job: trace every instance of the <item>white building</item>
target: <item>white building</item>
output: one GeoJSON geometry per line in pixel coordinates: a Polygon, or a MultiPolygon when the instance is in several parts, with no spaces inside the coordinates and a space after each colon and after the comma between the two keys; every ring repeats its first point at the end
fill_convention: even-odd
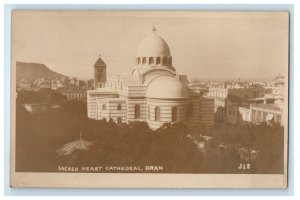
{"type": "Polygon", "coordinates": [[[237,123],[241,124],[250,123],[255,124],[266,123],[270,125],[276,123],[281,125],[284,126],[284,121],[282,116],[283,114],[283,110],[276,104],[270,104],[262,103],[260,104],[251,104],[248,106],[235,106],[236,110],[235,111],[231,110],[228,117],[227,116],[227,121],[232,124],[237,124],[237,123]]]}
{"type": "Polygon", "coordinates": [[[267,83],[267,87],[265,88],[269,88],[272,89],[272,93],[274,96],[283,98],[284,96],[285,77],[283,75],[279,74],[273,78],[267,83]]]}
{"type": "Polygon", "coordinates": [[[116,122],[146,121],[151,128],[155,129],[160,127],[165,123],[173,123],[181,121],[188,122],[192,125],[202,123],[208,126],[213,126],[214,122],[214,100],[209,98],[202,97],[199,86],[191,84],[187,76],[178,74],[172,62],[172,57],[167,43],[156,33],[154,28],[152,33],[143,41],[138,49],[135,61],[135,65],[131,71],[115,77],[106,77],[106,65],[100,57],[94,66],[94,88],[97,89],[87,91],[87,107],[88,117],[97,120],[105,119],[107,120],[111,119],[116,122]]]}
{"type": "Polygon", "coordinates": [[[59,88],[63,87],[63,86],[60,80],[54,79],[55,80],[51,80],[51,89],[56,90],[59,88]]]}
{"type": "Polygon", "coordinates": [[[264,122],[268,123],[272,122],[277,123],[283,126],[284,126],[284,118],[282,117],[283,113],[283,110],[275,104],[252,104],[250,107],[251,113],[252,123],[260,123],[264,122]]]}

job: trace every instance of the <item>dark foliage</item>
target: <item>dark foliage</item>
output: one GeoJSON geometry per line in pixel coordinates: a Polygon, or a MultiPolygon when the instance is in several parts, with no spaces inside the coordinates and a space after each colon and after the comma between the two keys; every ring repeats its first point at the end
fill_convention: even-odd
{"type": "Polygon", "coordinates": [[[212,173],[263,173],[270,174],[283,173],[284,145],[284,129],[278,125],[272,126],[267,126],[266,124],[256,125],[249,125],[237,126],[229,125],[223,125],[215,127],[213,131],[213,140],[206,143],[206,147],[205,166],[208,166],[207,170],[212,173]],[[246,162],[240,159],[239,149],[255,150],[257,152],[257,156],[255,160],[246,162]],[[248,170],[241,170],[237,168],[241,164],[251,164],[251,168],[248,170]]]}
{"type": "Polygon", "coordinates": [[[43,103],[47,104],[56,103],[61,103],[66,100],[66,96],[63,95],[59,92],[55,90],[49,89],[41,89],[37,91],[28,91],[24,90],[18,91],[18,92],[17,104],[22,104],[27,103],[31,104],[32,103],[43,103]]]}
{"type": "Polygon", "coordinates": [[[24,113],[19,111],[17,121],[17,163],[16,167],[17,171],[56,171],[58,165],[63,166],[138,166],[155,165],[164,166],[164,172],[193,173],[200,173],[202,169],[201,164],[203,156],[194,143],[186,137],[186,127],[180,124],[172,126],[167,129],[156,131],[150,130],[147,124],[142,122],[137,122],[118,125],[113,122],[97,121],[84,118],[80,115],[72,112],[66,113],[55,113],[33,114],[24,113]],[[83,139],[90,141],[94,143],[88,151],[74,151],[71,156],[60,156],[56,155],[55,150],[67,143],[74,140],[79,139],[79,129],[83,132],[83,139]]]}

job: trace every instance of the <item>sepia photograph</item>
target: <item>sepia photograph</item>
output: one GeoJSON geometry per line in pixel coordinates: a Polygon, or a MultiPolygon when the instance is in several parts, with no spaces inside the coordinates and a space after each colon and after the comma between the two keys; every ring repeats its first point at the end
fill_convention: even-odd
{"type": "Polygon", "coordinates": [[[71,11],[13,10],[11,20],[11,142],[10,183],[12,187],[52,187],[135,188],[139,187],[156,188],[287,188],[288,132],[289,38],[289,12],[177,11],[71,11]]]}

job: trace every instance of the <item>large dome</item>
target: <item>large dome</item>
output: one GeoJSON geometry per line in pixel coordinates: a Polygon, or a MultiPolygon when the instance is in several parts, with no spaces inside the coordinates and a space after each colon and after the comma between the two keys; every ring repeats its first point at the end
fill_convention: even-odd
{"type": "Polygon", "coordinates": [[[180,81],[173,77],[167,76],[160,76],[151,81],[147,88],[146,95],[146,97],[151,98],[170,99],[187,98],[189,97],[188,92],[186,86],[181,83],[180,81]]]}
{"type": "Polygon", "coordinates": [[[170,50],[166,42],[161,37],[157,35],[155,31],[152,31],[152,34],[143,40],[139,48],[138,47],[137,57],[155,57],[166,56],[170,56],[170,50]]]}

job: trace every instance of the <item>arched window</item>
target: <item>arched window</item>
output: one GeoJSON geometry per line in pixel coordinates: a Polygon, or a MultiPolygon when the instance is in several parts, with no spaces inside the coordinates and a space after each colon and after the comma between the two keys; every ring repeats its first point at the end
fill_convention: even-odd
{"type": "Polygon", "coordinates": [[[122,108],[120,103],[117,108],[117,110],[121,110],[122,108]]]}
{"type": "Polygon", "coordinates": [[[144,56],[142,59],[142,64],[145,64],[146,62],[146,58],[144,56]]]}
{"type": "Polygon", "coordinates": [[[98,70],[97,73],[97,80],[98,82],[101,78],[101,75],[102,71],[100,70],[98,70]]]}
{"type": "Polygon", "coordinates": [[[150,121],[150,105],[148,105],[148,118],[150,121]]]}
{"type": "Polygon", "coordinates": [[[140,105],[136,105],[135,108],[135,118],[137,118],[135,119],[140,118],[140,105]]]}
{"type": "Polygon", "coordinates": [[[118,124],[122,123],[122,118],[120,117],[118,117],[117,122],[118,123],[120,123],[118,124]]]}
{"type": "Polygon", "coordinates": [[[160,109],[161,108],[157,107],[155,109],[155,121],[160,121],[160,109]]]}
{"type": "Polygon", "coordinates": [[[186,107],[186,117],[187,119],[190,118],[190,106],[188,104],[186,107]]]}
{"type": "Polygon", "coordinates": [[[106,105],[104,103],[102,106],[102,110],[106,110],[106,105]]]}
{"type": "Polygon", "coordinates": [[[172,110],[172,122],[174,122],[178,120],[178,109],[175,107],[173,107],[172,110]]]}
{"type": "Polygon", "coordinates": [[[156,64],[160,64],[161,62],[161,61],[160,57],[157,57],[156,60],[156,64]]]}
{"type": "Polygon", "coordinates": [[[167,64],[167,57],[163,57],[162,64],[165,65],[167,64]]]}
{"type": "Polygon", "coordinates": [[[172,57],[170,55],[168,63],[171,65],[172,65],[172,57]]]}
{"type": "Polygon", "coordinates": [[[149,64],[153,64],[154,63],[154,59],[155,58],[151,57],[149,59],[149,64]]]}
{"type": "Polygon", "coordinates": [[[141,59],[139,57],[137,60],[138,64],[142,63],[141,62],[141,59]]]}
{"type": "Polygon", "coordinates": [[[193,105],[191,102],[187,107],[187,114],[186,112],[187,116],[186,114],[187,118],[189,118],[193,116],[193,105]]]}

